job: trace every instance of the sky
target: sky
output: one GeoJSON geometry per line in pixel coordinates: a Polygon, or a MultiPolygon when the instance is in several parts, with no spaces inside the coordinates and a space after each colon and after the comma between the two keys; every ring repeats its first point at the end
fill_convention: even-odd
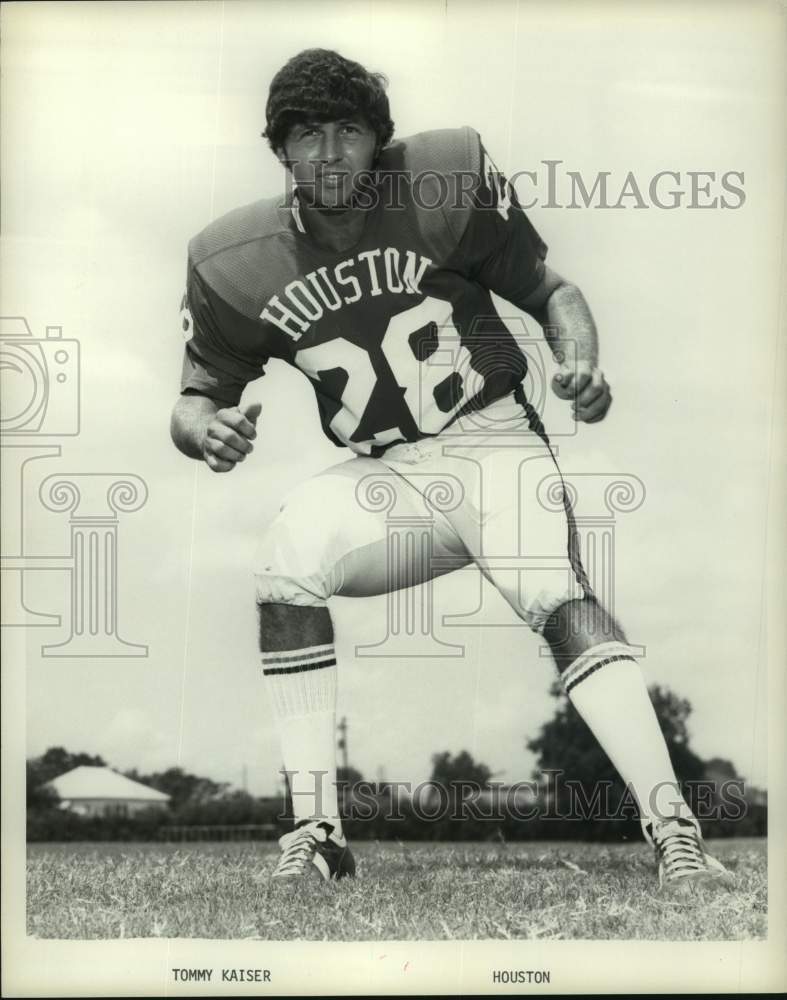
{"type": "MultiPolygon", "coordinates": [[[[4,487],[21,496],[26,556],[63,556],[69,552],[68,514],[44,508],[38,491],[47,475],[137,475],[148,487],[144,505],[117,518],[117,617],[121,639],[149,647],[144,657],[54,657],[41,648],[68,638],[69,573],[55,568],[24,575],[25,606],[63,619],[61,626],[4,629],[12,655],[25,667],[26,754],[37,755],[53,744],[101,755],[114,767],[149,772],[174,765],[266,795],[278,789],[279,754],[256,649],[251,553],[287,489],[348,456],[323,438],[309,384],[278,362],[244,396],[263,405],[254,458],[220,477],[175,451],[167,429],[178,390],[183,344],[178,320],[188,238],[226,210],[284,190],[281,169],[261,137],[268,84],[283,61],[305,47],[330,47],[386,73],[397,135],[471,124],[504,172],[533,171],[517,187],[549,249],[549,264],[584,289],[600,329],[602,366],[614,390],[608,419],[557,442],[564,474],[635,475],[645,487],[644,502],[616,519],[616,609],[632,641],[645,646],[645,676],[691,701],[691,744],[700,755],[728,757],[747,780],[767,785],[768,646],[774,625],[766,616],[769,487],[779,443],[772,432],[783,184],[778,162],[782,115],[777,78],[780,35],[758,5],[738,14],[732,6],[621,6],[441,3],[14,4],[3,8],[4,78],[2,316],[26,318],[37,341],[51,325],[79,343],[80,434],[63,436],[53,424],[25,446],[60,445],[61,454],[38,457],[9,487],[12,461],[4,461],[4,487]],[[549,207],[546,161],[557,161],[558,204],[568,203],[568,170],[591,180],[604,170],[615,199],[630,171],[645,190],[659,171],[675,171],[685,199],[676,209],[549,207]],[[690,171],[711,171],[717,196],[722,175],[735,171],[746,198],[730,209],[689,209],[690,171]]],[[[507,782],[530,777],[535,762],[525,745],[555,710],[549,691],[555,671],[534,637],[471,568],[436,582],[434,596],[440,640],[463,648],[462,656],[425,656],[415,640],[396,657],[358,655],[385,637],[386,598],[335,600],[341,714],[348,718],[350,761],[370,779],[425,780],[433,752],[468,750],[507,782]]],[[[7,503],[4,551],[13,551],[20,528],[7,503]]],[[[547,402],[546,427],[564,420],[557,399],[547,402]]],[[[25,392],[4,370],[8,392],[25,392]]]]}

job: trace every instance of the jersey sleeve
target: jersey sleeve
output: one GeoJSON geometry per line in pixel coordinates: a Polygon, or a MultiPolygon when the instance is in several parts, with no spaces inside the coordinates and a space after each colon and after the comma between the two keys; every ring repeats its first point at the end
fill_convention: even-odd
{"type": "Polygon", "coordinates": [[[238,404],[245,386],[262,375],[269,356],[261,352],[251,352],[248,346],[249,336],[253,321],[240,313],[215,293],[201,276],[197,268],[190,264],[188,269],[187,288],[182,304],[181,316],[183,331],[186,340],[181,379],[181,393],[192,392],[208,396],[220,402],[233,406],[238,404]]]}
{"type": "Polygon", "coordinates": [[[466,223],[459,246],[467,276],[519,307],[538,284],[543,276],[547,247],[519,203],[513,186],[497,168],[476,132],[472,132],[476,145],[473,158],[478,171],[476,181],[469,196],[470,202],[466,223]]]}

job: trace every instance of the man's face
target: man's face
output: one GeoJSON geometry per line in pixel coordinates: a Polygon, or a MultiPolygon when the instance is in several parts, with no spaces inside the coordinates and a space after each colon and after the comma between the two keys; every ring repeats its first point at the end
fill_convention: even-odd
{"type": "Polygon", "coordinates": [[[279,157],[289,167],[303,201],[317,208],[342,209],[350,206],[352,193],[358,182],[358,175],[369,171],[373,162],[376,145],[376,135],[361,118],[348,118],[327,122],[306,121],[295,125],[291,128],[279,157]]]}

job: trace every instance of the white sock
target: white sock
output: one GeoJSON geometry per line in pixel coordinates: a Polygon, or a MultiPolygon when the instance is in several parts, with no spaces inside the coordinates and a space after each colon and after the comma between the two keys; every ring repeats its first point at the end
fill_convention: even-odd
{"type": "Polygon", "coordinates": [[[619,642],[606,642],[590,649],[577,658],[560,677],[566,693],[626,784],[630,787],[638,803],[642,824],[675,817],[694,818],[681,794],[664,738],[639,665],[629,647],[619,642]]]}
{"type": "Polygon", "coordinates": [[[337,671],[334,645],[328,644],[301,649],[262,653],[263,670],[279,732],[282,757],[290,788],[295,823],[305,820],[326,821],[334,827],[334,840],[342,837],[336,782],[336,721],[337,671]]]}

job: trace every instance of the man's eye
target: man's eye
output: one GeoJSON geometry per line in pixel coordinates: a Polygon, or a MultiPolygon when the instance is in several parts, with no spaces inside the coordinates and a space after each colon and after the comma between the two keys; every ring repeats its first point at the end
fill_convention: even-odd
{"type": "Polygon", "coordinates": [[[356,133],[356,134],[360,132],[360,130],[357,126],[348,124],[342,127],[343,131],[352,133],[356,133]]]}

